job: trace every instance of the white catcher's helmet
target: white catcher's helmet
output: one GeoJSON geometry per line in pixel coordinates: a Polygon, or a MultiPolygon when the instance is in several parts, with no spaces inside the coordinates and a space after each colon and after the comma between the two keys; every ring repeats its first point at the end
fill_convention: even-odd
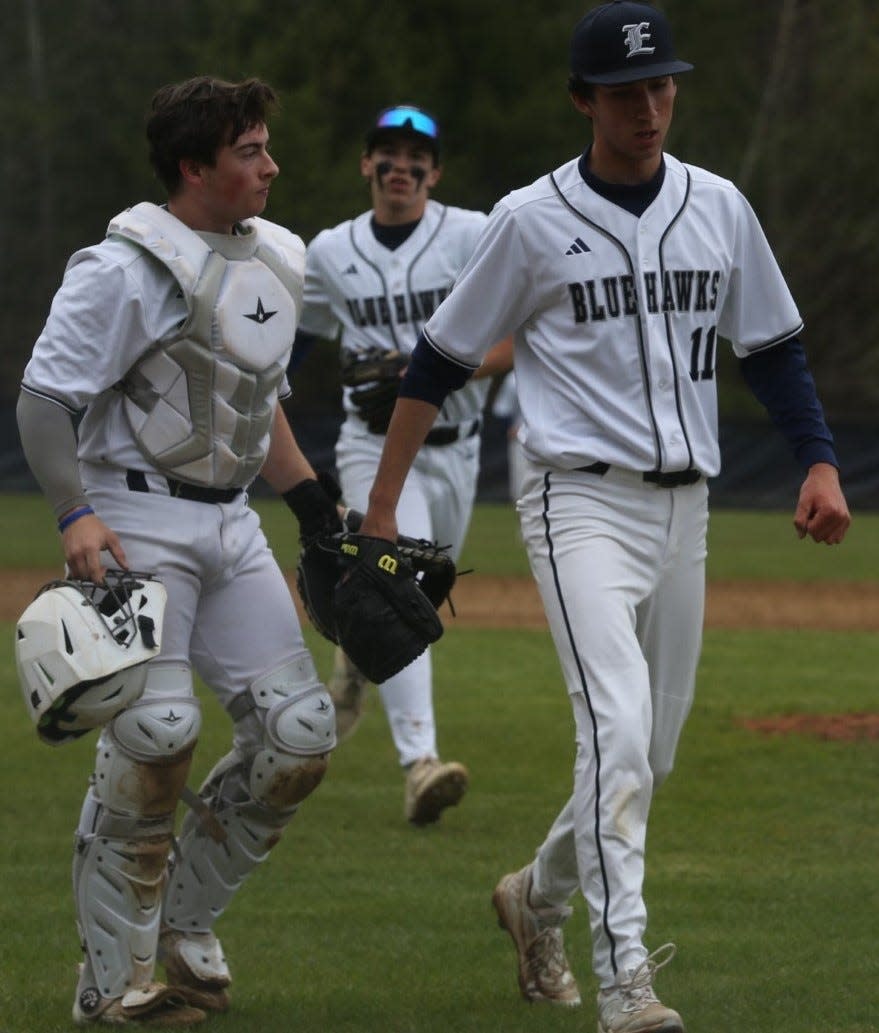
{"type": "Polygon", "coordinates": [[[149,574],[110,569],[103,584],[77,580],[56,580],[44,585],[18,621],[15,646],[17,670],[27,709],[41,739],[51,745],[59,745],[106,723],[143,693],[146,680],[146,662],[159,653],[162,624],[167,594],[161,582],[149,574]]]}

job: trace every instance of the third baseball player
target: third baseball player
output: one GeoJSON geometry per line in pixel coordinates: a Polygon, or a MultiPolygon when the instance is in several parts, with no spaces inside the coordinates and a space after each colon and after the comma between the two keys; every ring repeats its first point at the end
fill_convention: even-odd
{"type": "MultiPolygon", "coordinates": [[[[359,169],[370,190],[373,209],[317,235],[307,248],[304,307],[295,349],[300,349],[304,333],[331,340],[340,337],[344,368],[352,369],[369,356],[396,354],[402,364],[391,372],[392,381],[363,392],[346,386],[344,393],[345,418],[336,447],[336,462],[346,505],[364,511],[399,383],[400,367],[406,363],[423,325],[449,292],[487,219],[483,213],[440,204],[428,196],[441,177],[439,129],[432,115],[412,105],[398,105],[381,111],[367,133],[359,169]]],[[[436,541],[458,558],[470,520],[478,476],[481,416],[491,375],[511,367],[512,343],[506,340],[493,349],[467,387],[445,403],[437,423],[419,452],[397,512],[402,533],[436,541]]],[[[405,816],[416,825],[436,821],[445,807],[458,802],[467,786],[468,773],[463,764],[438,760],[433,704],[431,659],[429,651],[379,687],[401,765],[406,769],[405,816]]],[[[339,652],[331,685],[341,737],[351,732],[361,712],[364,679],[339,652]]]]}

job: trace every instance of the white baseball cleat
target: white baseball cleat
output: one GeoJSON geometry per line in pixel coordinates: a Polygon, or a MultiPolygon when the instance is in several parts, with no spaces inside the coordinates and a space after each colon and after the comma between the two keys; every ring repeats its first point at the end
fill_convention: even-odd
{"type": "Polygon", "coordinates": [[[336,647],[334,658],[334,668],[327,685],[327,689],[332,699],[336,715],[336,728],[337,742],[341,743],[353,734],[363,715],[368,680],[351,661],[340,647],[336,647]]]}
{"type": "Polygon", "coordinates": [[[499,925],[509,933],[515,944],[518,955],[518,977],[521,993],[529,1002],[545,1002],[568,1007],[577,1007],[581,1002],[579,990],[566,958],[560,922],[564,920],[563,912],[545,912],[542,921],[540,911],[531,906],[528,899],[532,883],[531,864],[518,871],[507,875],[500,880],[492,896],[492,903],[498,915],[499,925]],[[557,924],[547,924],[546,918],[551,914],[557,924]]]}
{"type": "Polygon", "coordinates": [[[670,942],[657,949],[636,967],[620,974],[615,986],[598,991],[598,1033],[685,1033],[684,1025],[678,1012],[663,1006],[654,993],[652,985],[654,974],[673,958],[676,948],[670,942]]]}
{"type": "Polygon", "coordinates": [[[445,808],[457,805],[467,790],[469,777],[466,767],[458,762],[444,762],[432,757],[425,757],[415,762],[408,770],[406,781],[404,814],[407,820],[416,825],[424,825],[436,822],[445,808]]]}
{"type": "Polygon", "coordinates": [[[168,984],[181,991],[189,1004],[210,1012],[221,1012],[227,1010],[229,1003],[227,988],[231,982],[231,976],[220,942],[212,932],[186,933],[171,929],[163,929],[159,939],[158,959],[165,967],[168,984]]]}

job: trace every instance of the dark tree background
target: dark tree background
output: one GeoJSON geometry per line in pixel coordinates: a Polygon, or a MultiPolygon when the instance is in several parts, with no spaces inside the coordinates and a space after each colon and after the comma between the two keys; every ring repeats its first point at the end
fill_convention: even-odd
{"type": "MultiPolygon", "coordinates": [[[[282,0],[2,0],[0,113],[6,136],[0,163],[2,251],[0,255],[1,406],[13,403],[22,371],[71,251],[102,238],[109,217],[137,200],[162,198],[146,162],[143,123],[150,96],[161,83],[208,72],[232,79],[258,74],[280,90],[284,107],[271,126],[273,152],[282,168],[266,215],[310,239],[318,230],[363,210],[369,199],[356,170],[363,134],[376,109],[406,99],[434,110],[444,128],[445,174],[435,196],[450,203],[489,210],[496,199],[576,154],[588,141],[588,123],[575,113],[565,93],[570,28],[592,2],[464,0],[282,0]]],[[[697,70],[680,78],[676,120],[668,146],[677,156],[728,176],[744,189],[763,222],[807,322],[805,342],[830,418],[874,422],[879,398],[879,319],[873,299],[879,279],[876,106],[879,89],[879,5],[870,0],[813,0],[667,0],[662,5],[675,26],[678,50],[697,70]]],[[[752,407],[728,357],[721,367],[724,413],[748,417],[752,407]]],[[[328,377],[317,368],[308,396],[319,405],[328,377]]]]}

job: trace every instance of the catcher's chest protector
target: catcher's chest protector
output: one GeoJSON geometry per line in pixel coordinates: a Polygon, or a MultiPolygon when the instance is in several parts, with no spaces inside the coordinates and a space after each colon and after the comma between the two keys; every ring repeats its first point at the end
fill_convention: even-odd
{"type": "Polygon", "coordinates": [[[305,247],[299,237],[263,219],[248,220],[243,235],[199,234],[189,229],[163,208],[143,202],[112,219],[107,236],[121,236],[149,252],[169,269],[179,286],[190,312],[175,337],[152,348],[124,378],[125,410],[135,438],[144,455],[164,473],[197,484],[220,487],[244,487],[255,477],[267,454],[278,387],[286,370],[302,304],[305,247]]]}

